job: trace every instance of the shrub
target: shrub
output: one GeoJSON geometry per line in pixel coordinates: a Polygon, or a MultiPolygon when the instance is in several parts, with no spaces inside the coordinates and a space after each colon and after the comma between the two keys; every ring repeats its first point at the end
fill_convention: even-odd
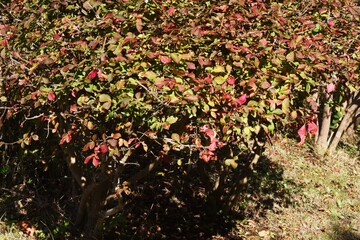
{"type": "Polygon", "coordinates": [[[3,148],[18,144],[20,148],[60,153],[64,160],[57,158],[57,165],[62,167],[66,163],[82,191],[76,223],[92,236],[101,235],[102,225],[106,218],[122,211],[126,197],[134,186],[155,168],[170,164],[185,164],[190,168],[199,170],[199,176],[206,187],[208,202],[224,209],[230,208],[241,192],[241,186],[246,183],[263,150],[266,139],[277,130],[301,120],[316,124],[312,117],[316,112],[303,103],[307,101],[313,106],[312,95],[316,93],[321,96],[323,87],[332,87],[334,74],[340,79],[337,83],[342,95],[358,93],[358,24],[354,8],[339,1],[286,2],[258,1],[93,1],[32,1],[27,2],[9,1],[3,3],[0,31],[1,43],[1,122],[3,139],[0,143],[3,148]],[[229,184],[230,176],[234,182],[229,184]]]}

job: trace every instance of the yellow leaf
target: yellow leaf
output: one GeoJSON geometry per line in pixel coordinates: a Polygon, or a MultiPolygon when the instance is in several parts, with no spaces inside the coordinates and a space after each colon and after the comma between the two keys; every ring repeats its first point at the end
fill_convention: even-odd
{"type": "Polygon", "coordinates": [[[174,132],[171,136],[171,139],[177,142],[180,142],[180,138],[179,134],[175,133],[174,132]]]}
{"type": "Polygon", "coordinates": [[[295,56],[294,52],[289,52],[291,53],[287,54],[286,58],[289,62],[293,62],[295,57],[295,56]]]}

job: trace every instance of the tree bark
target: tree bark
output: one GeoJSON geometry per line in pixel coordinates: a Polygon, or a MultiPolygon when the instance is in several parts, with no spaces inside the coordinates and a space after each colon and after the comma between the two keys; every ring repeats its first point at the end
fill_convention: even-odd
{"type": "Polygon", "coordinates": [[[349,126],[343,135],[342,140],[347,144],[358,146],[360,146],[360,135],[357,133],[360,128],[360,109],[359,107],[353,118],[349,126]]]}
{"type": "MultiPolygon", "coordinates": [[[[323,110],[321,116],[321,122],[319,135],[316,144],[316,152],[320,155],[325,155],[326,152],[329,145],[328,141],[328,137],[330,132],[331,120],[332,115],[331,110],[329,103],[325,103],[323,107],[323,110]]],[[[329,101],[332,97],[327,94],[327,100],[329,101]]]]}
{"type": "Polygon", "coordinates": [[[355,104],[352,104],[348,110],[347,110],[345,115],[341,121],[340,126],[339,126],[333,139],[332,140],[328,149],[329,155],[330,155],[334,153],[339,142],[342,136],[345,131],[351,124],[352,120],[355,119],[354,116],[359,108],[359,105],[355,104]]]}
{"type": "Polygon", "coordinates": [[[103,239],[103,223],[105,218],[101,217],[102,210],[106,199],[111,187],[111,182],[109,177],[100,182],[94,182],[87,186],[84,191],[82,195],[81,201],[78,210],[77,217],[75,225],[82,228],[86,239],[103,239]]]}

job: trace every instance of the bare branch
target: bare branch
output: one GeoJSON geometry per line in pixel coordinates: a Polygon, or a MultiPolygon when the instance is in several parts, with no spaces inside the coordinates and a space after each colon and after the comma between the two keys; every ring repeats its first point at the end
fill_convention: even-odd
{"type": "Polygon", "coordinates": [[[107,210],[102,213],[103,217],[108,217],[114,215],[119,212],[124,208],[123,204],[119,202],[119,204],[112,208],[107,210]]]}
{"type": "Polygon", "coordinates": [[[157,159],[155,162],[151,163],[146,167],[138,172],[134,175],[127,181],[128,185],[132,185],[136,183],[138,181],[145,177],[158,165],[160,161],[157,159]]]}
{"type": "Polygon", "coordinates": [[[21,122],[20,126],[22,126],[26,121],[35,119],[40,118],[44,116],[44,113],[41,113],[41,114],[31,117],[26,117],[25,115],[25,120],[22,122],[21,122]]]}

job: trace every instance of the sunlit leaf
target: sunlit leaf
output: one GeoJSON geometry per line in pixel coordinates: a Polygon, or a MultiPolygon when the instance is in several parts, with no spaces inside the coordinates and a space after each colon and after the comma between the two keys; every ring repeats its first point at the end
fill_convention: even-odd
{"type": "Polygon", "coordinates": [[[214,78],[215,83],[220,85],[226,82],[227,79],[222,76],[218,76],[214,78]]]}
{"type": "Polygon", "coordinates": [[[286,59],[290,62],[293,62],[295,57],[295,53],[294,52],[290,52],[290,53],[286,55],[286,59]]]}
{"type": "Polygon", "coordinates": [[[111,102],[111,97],[107,94],[101,94],[99,97],[99,101],[102,102],[111,102]]]}
{"type": "Polygon", "coordinates": [[[174,140],[176,142],[180,142],[180,138],[179,134],[175,133],[174,132],[171,136],[172,140],[174,140]]]}

